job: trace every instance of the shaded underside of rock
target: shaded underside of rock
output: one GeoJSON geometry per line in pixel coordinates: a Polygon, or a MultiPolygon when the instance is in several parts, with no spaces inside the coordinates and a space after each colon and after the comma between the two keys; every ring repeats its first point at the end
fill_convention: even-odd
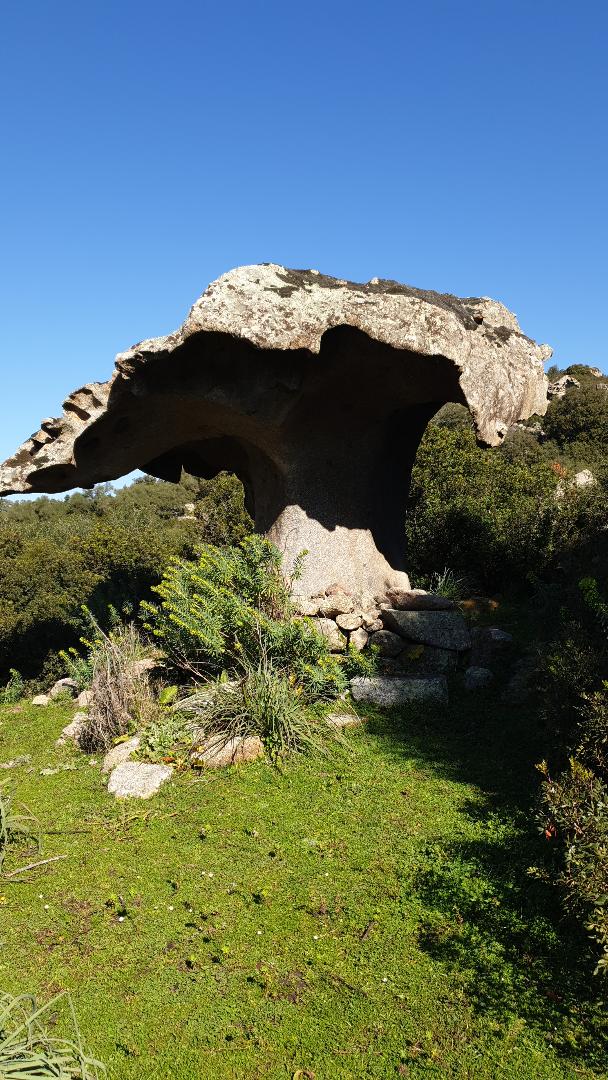
{"type": "Polygon", "coordinates": [[[0,493],[57,492],[110,480],[139,468],[165,480],[178,480],[182,469],[207,478],[226,468],[241,477],[256,526],[278,544],[289,567],[304,548],[310,552],[298,589],[310,597],[338,579],[355,595],[386,596],[389,589],[409,589],[402,547],[402,530],[409,473],[427,420],[448,400],[468,405],[481,440],[495,446],[515,421],[546,410],[546,387],[542,363],[551,353],[522,334],[514,314],[488,298],[458,298],[377,279],[363,285],[330,278],[315,271],[292,271],[273,264],[238,268],[211,284],[177,332],[138,344],[117,357],[115,371],[109,382],[88,384],[69,396],[60,419],[44,419],[40,430],[0,468],[0,493]]]}

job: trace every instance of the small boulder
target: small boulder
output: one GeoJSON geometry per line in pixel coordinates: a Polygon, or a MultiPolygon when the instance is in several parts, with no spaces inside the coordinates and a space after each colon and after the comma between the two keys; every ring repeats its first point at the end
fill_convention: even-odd
{"type": "Polygon", "coordinates": [[[327,715],[325,719],[329,726],[340,731],[343,730],[361,726],[363,721],[356,714],[347,712],[343,713],[332,713],[327,715]]]}
{"type": "Polygon", "coordinates": [[[382,624],[379,619],[380,612],[380,608],[372,608],[362,612],[362,626],[369,631],[376,629],[380,629],[382,624]]]}
{"type": "Polygon", "coordinates": [[[174,769],[169,766],[136,761],[126,761],[117,766],[110,775],[108,783],[108,792],[118,798],[139,798],[146,799],[157,793],[163,783],[170,779],[174,769]]]}
{"type": "Polygon", "coordinates": [[[386,708],[403,706],[422,702],[443,705],[447,704],[448,698],[447,682],[444,676],[428,677],[400,677],[379,675],[368,678],[357,676],[351,680],[351,692],[354,700],[386,708]]]}
{"type": "Polygon", "coordinates": [[[56,746],[60,747],[64,745],[69,741],[73,741],[76,746],[80,746],[80,737],[89,719],[86,713],[81,712],[77,712],[70,723],[64,728],[56,742],[56,746]]]}
{"type": "Polygon", "coordinates": [[[404,649],[399,658],[399,662],[403,670],[411,674],[425,675],[434,674],[441,674],[453,671],[457,668],[459,655],[456,651],[421,645],[413,645],[404,649]]]}
{"type": "Polygon", "coordinates": [[[305,598],[296,598],[295,603],[296,610],[299,615],[306,617],[315,617],[319,612],[319,608],[323,598],[321,597],[314,597],[309,599],[305,598]]]}
{"type": "Polygon", "coordinates": [[[319,606],[319,614],[324,618],[334,619],[339,615],[352,613],[354,609],[354,601],[352,597],[346,593],[342,592],[336,592],[322,599],[319,606]]]}
{"type": "Polygon", "coordinates": [[[250,762],[264,756],[264,748],[261,739],[257,736],[248,736],[226,739],[219,735],[210,739],[204,747],[193,750],[191,757],[191,762],[195,767],[218,768],[250,762]]]}
{"type": "Polygon", "coordinates": [[[33,697],[31,704],[35,706],[43,707],[48,706],[51,700],[48,694],[41,694],[33,697]]]}
{"type": "Polygon", "coordinates": [[[78,684],[74,679],[68,678],[62,678],[55,683],[48,693],[48,696],[53,700],[62,695],[68,694],[72,697],[76,696],[78,689],[78,684]]]}
{"type": "Polygon", "coordinates": [[[466,690],[473,691],[486,688],[491,684],[494,678],[493,672],[489,669],[485,667],[478,667],[472,666],[467,668],[464,674],[464,687],[466,690]]]}
{"type": "Polygon", "coordinates": [[[403,652],[405,645],[404,641],[399,635],[388,630],[380,630],[371,635],[370,640],[370,645],[377,647],[381,656],[386,657],[394,657],[403,652]]]}
{"type": "Polygon", "coordinates": [[[321,618],[316,621],[316,627],[325,639],[331,652],[342,652],[346,650],[346,639],[332,619],[326,618],[321,618]]]}
{"type": "Polygon", "coordinates": [[[387,597],[391,608],[400,610],[423,611],[441,611],[453,609],[455,605],[453,601],[443,596],[420,589],[404,590],[395,589],[387,591],[387,597]]]}
{"type": "Polygon", "coordinates": [[[472,643],[470,662],[470,667],[487,667],[497,652],[501,651],[512,643],[513,639],[511,634],[496,627],[476,627],[471,631],[472,643]]]}
{"type": "Polygon", "coordinates": [[[77,698],[77,705],[82,709],[86,709],[90,706],[92,699],[92,693],[90,689],[86,689],[79,694],[77,698]]]}
{"type": "Polygon", "coordinates": [[[349,643],[356,651],[361,652],[366,646],[369,639],[369,635],[367,631],[361,627],[350,634],[349,643]]]}
{"type": "Polygon", "coordinates": [[[136,752],[140,745],[140,737],[136,735],[117,744],[108,751],[103,759],[102,768],[102,773],[106,774],[110,772],[119,765],[128,760],[136,752]]]}
{"type": "Polygon", "coordinates": [[[439,648],[458,651],[465,651],[471,647],[471,636],[463,617],[458,611],[414,611],[386,609],[381,612],[384,626],[410,641],[439,648]]]}
{"type": "Polygon", "coordinates": [[[362,624],[362,620],[361,616],[353,613],[354,614],[339,614],[335,620],[338,627],[342,630],[348,632],[353,632],[360,628],[362,624]]]}

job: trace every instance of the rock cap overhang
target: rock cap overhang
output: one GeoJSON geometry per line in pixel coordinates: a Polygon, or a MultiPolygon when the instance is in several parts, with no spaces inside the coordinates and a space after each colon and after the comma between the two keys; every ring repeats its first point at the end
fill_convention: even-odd
{"type": "MultiPolygon", "coordinates": [[[[396,351],[395,360],[407,364],[408,355],[445,359],[453,364],[462,398],[470,409],[480,440],[489,445],[498,445],[513,422],[547,410],[547,382],[542,365],[551,355],[550,346],[538,345],[521,332],[516,317],[501,304],[488,298],[459,298],[376,278],[363,285],[326,276],[315,270],[291,270],[273,263],[236,268],[214,282],[193,306],[181,328],[167,336],[143,341],[117,356],[114,374],[106,383],[90,383],[67,397],[62,418],[42,420],[41,428],[0,469],[0,495],[38,491],[58,491],[115,478],[120,455],[100,453],[95,465],[79,463],[79,446],[86,435],[90,444],[97,424],[124,404],[125,396],[136,399],[141,393],[141,377],[153,364],[167,360],[196,335],[224,335],[263,351],[321,353],[323,337],[334,328],[350,327],[375,342],[396,351]]],[[[127,469],[146,466],[147,452],[142,460],[129,460],[127,469]]]]}

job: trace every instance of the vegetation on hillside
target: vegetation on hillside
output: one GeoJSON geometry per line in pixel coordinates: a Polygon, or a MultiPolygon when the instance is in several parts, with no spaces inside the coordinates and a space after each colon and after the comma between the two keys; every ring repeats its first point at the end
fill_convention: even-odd
{"type": "MultiPolygon", "coordinates": [[[[145,479],[115,492],[106,485],[60,499],[0,503],[0,738],[9,753],[13,738],[27,745],[29,758],[39,754],[38,731],[61,714],[49,709],[47,720],[18,703],[32,689],[67,673],[90,692],[82,745],[90,754],[141,731],[141,754],[180,766],[200,740],[256,735],[280,769],[276,775],[254,768],[246,779],[184,779],[175,796],[177,810],[192,820],[195,784],[204,784],[206,816],[218,813],[224,793],[237,801],[221,845],[208,845],[209,827],[203,820],[198,835],[213,865],[225,871],[226,836],[262,823],[269,837],[280,813],[298,834],[313,824],[315,800],[334,824],[323,841],[323,857],[339,860],[350,849],[343,806],[358,814],[359,846],[354,845],[330,900],[318,899],[328,943],[321,964],[280,935],[304,932],[305,914],[268,923],[286,970],[242,938],[250,913],[258,920],[275,888],[288,897],[296,913],[315,901],[308,889],[308,849],[303,862],[287,834],[271,841],[287,877],[272,874],[255,888],[244,866],[233,865],[226,895],[250,897],[238,915],[235,900],[197,900],[202,870],[187,841],[158,822],[138,838],[178,891],[184,883],[188,922],[147,933],[124,883],[107,910],[143,934],[144,954],[167,959],[167,977],[176,978],[185,1001],[218,988],[231,995],[227,1017],[215,1025],[243,1069],[277,1067],[271,1036],[278,1023],[281,1058],[302,1078],[322,1067],[309,1033],[328,1008],[341,1008],[358,1030],[368,1075],[456,1075],[454,1061],[468,1059],[479,1077],[496,1075],[509,1043],[513,1056],[503,1075],[560,1078],[572,1075],[562,1063],[570,1056],[578,1076],[600,1077],[594,1046],[603,1035],[580,964],[599,975],[608,971],[608,382],[582,367],[567,369],[581,384],[552,401],[546,415],[512,429],[495,452],[477,446],[468,412],[446,406],[425,433],[414,470],[404,539],[415,583],[439,582],[453,596],[487,596],[512,619],[529,669],[531,693],[521,706],[509,701],[506,677],[480,703],[458,695],[447,718],[377,717],[351,748],[333,745],[332,755],[289,762],[289,753],[327,748],[327,704],[346,691],[351,674],[373,671],[374,657],[332,654],[323,636],[294,614],[278,551],[251,531],[242,486],[224,473],[211,482],[184,476],[179,486],[145,479]],[[353,911],[372,900],[368,889],[376,890],[359,942],[387,928],[387,940],[376,960],[393,990],[380,1001],[371,967],[345,960],[343,933],[352,952],[353,911]],[[429,1039],[413,1038],[397,1052],[396,1040],[420,990],[420,977],[439,979],[437,963],[458,990],[445,1027],[432,992],[416,1014],[429,1039]],[[394,816],[396,784],[403,784],[404,761],[423,758],[431,772],[412,794],[409,775],[399,798],[413,799],[410,811],[394,816]],[[496,834],[480,837],[453,799],[480,800],[496,834]],[[360,868],[374,848],[383,881],[395,877],[385,894],[373,881],[360,885],[360,868]],[[406,956],[394,949],[409,907],[419,913],[406,956]],[[298,1045],[285,1003],[311,1002],[298,1045]],[[551,1014],[551,1048],[544,1043],[540,1028],[541,1000],[551,1014]],[[498,781],[505,760],[494,759],[497,746],[509,747],[512,777],[498,781]],[[160,660],[155,683],[139,677],[137,663],[160,660]],[[375,822],[364,822],[358,797],[382,806],[375,822]],[[572,922],[559,929],[554,902],[561,894],[572,922]],[[418,967],[399,983],[391,955],[418,967]],[[369,1034],[381,1007],[388,1017],[377,1040],[369,1034]],[[495,740],[487,759],[476,755],[485,737],[495,740]],[[504,798],[494,818],[490,792],[501,789],[504,798]],[[9,731],[12,708],[28,726],[9,731]],[[442,786],[450,769],[459,774],[448,794],[442,786]],[[170,966],[173,948],[180,954],[178,977],[170,966]],[[252,1020],[255,1012],[264,1012],[263,1035],[252,1020]],[[576,483],[580,469],[590,469],[593,480],[576,483]],[[294,791],[303,817],[288,809],[294,791]],[[580,997],[561,988],[573,978],[580,997]],[[242,824],[245,805],[257,820],[242,824]],[[180,866],[164,871],[179,850],[180,866]]],[[[89,835],[110,823],[125,839],[134,839],[100,797],[86,758],[74,764],[69,751],[56,751],[63,792],[74,772],[74,797],[91,803],[89,835]]],[[[118,1076],[138,1075],[131,1058],[137,1035],[105,1047],[118,1076]]],[[[9,797],[3,851],[19,847],[20,835],[9,797]]],[[[348,1047],[321,1075],[355,1076],[348,1047]]],[[[98,872],[92,864],[80,884],[67,872],[75,905],[98,872]]],[[[189,1075],[189,1058],[172,1071],[164,1058],[146,1076],[189,1075]]],[[[151,884],[150,912],[177,909],[151,884]]],[[[19,773],[25,795],[39,813],[31,774],[19,773]]],[[[339,1024],[327,1027],[326,1049],[347,1039],[339,1024]]],[[[88,913],[106,934],[104,901],[88,913]]],[[[203,1038],[204,1053],[219,1054],[215,1035],[203,1038]]],[[[233,1075],[228,1057],[210,1075],[233,1075]]],[[[111,941],[96,945],[111,962],[111,941]]],[[[69,955],[70,986],[80,984],[69,955]]],[[[145,1008],[159,1008],[153,987],[145,1008]]]]}

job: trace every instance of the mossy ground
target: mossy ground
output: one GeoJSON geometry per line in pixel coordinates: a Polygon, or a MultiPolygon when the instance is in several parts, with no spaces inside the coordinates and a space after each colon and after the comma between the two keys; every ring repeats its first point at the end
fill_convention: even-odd
{"type": "MultiPolygon", "coordinates": [[[[437,717],[372,715],[364,731],[349,734],[349,750],[328,758],[300,758],[280,771],[264,763],[204,775],[182,772],[149,802],[121,804],[108,796],[98,767],[70,748],[56,750],[53,744],[71,709],[18,707],[0,710],[0,762],[30,753],[31,762],[0,774],[42,822],[45,857],[61,854],[67,858],[1,883],[0,988],[14,992],[33,990],[44,999],[65,988],[72,991],[85,1040],[116,1080],[315,1076],[319,1080],[390,1076],[547,1079],[605,1077],[607,1018],[585,940],[560,918],[556,895],[526,871],[542,857],[543,843],[531,815],[536,751],[531,717],[520,709],[508,711],[489,694],[460,701],[456,693],[449,713],[437,717]],[[39,770],[60,765],[70,767],[46,777],[39,770]]],[[[27,850],[10,853],[5,873],[36,858],[27,850]]]]}

